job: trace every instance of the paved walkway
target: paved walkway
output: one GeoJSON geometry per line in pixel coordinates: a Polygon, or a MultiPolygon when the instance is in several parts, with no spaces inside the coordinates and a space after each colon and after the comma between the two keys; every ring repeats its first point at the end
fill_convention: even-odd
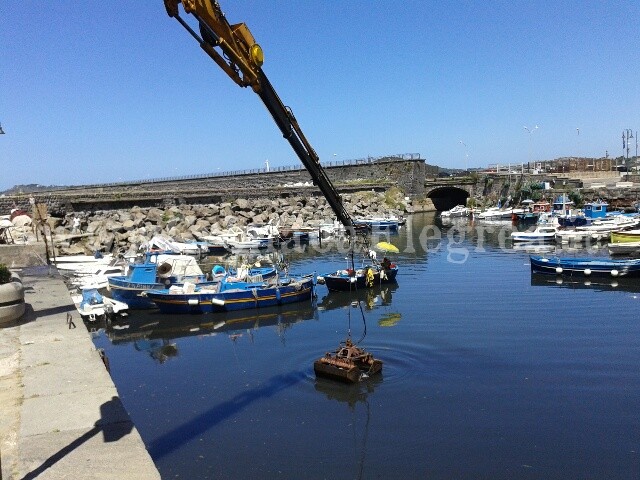
{"type": "Polygon", "coordinates": [[[38,275],[22,276],[28,310],[18,325],[0,329],[0,435],[1,479],[160,479],[159,474],[140,437],[119,399],[117,391],[82,321],[77,314],[63,281],[58,275],[50,275],[46,266],[38,275]],[[76,328],[68,328],[67,313],[71,313],[76,328]]]}

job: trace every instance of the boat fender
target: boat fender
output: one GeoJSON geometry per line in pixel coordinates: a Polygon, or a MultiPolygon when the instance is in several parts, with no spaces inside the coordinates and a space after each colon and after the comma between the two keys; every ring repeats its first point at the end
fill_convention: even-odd
{"type": "Polygon", "coordinates": [[[555,271],[556,271],[557,274],[561,274],[563,271],[562,267],[556,267],[555,271]]]}
{"type": "Polygon", "coordinates": [[[275,290],[275,294],[277,302],[280,303],[281,301],[281,293],[279,288],[276,288],[275,290]]]}
{"type": "Polygon", "coordinates": [[[613,269],[611,272],[611,274],[613,277],[617,277],[619,275],[619,271],[617,269],[613,269]]]}
{"type": "Polygon", "coordinates": [[[318,284],[323,285],[325,284],[325,280],[324,277],[320,276],[318,276],[316,281],[317,283],[318,284]]]}
{"type": "Polygon", "coordinates": [[[356,283],[357,280],[356,277],[350,277],[349,280],[350,283],[356,283]]]}
{"type": "Polygon", "coordinates": [[[199,300],[196,298],[189,298],[188,301],[188,305],[192,306],[197,305],[199,304],[199,300]]]}
{"type": "Polygon", "coordinates": [[[591,274],[591,269],[588,269],[588,268],[584,270],[584,274],[587,276],[590,276],[591,274]]]}
{"type": "Polygon", "coordinates": [[[211,301],[212,304],[220,306],[224,306],[225,302],[224,300],[216,298],[212,298],[211,301]]]}

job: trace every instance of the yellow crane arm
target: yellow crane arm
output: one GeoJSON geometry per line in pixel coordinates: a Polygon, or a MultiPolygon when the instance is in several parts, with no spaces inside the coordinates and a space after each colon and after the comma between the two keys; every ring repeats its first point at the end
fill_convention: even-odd
{"type": "Polygon", "coordinates": [[[284,105],[261,68],[264,60],[263,52],[246,25],[242,23],[230,25],[216,0],[164,0],[166,10],[169,16],[175,18],[198,42],[203,50],[212,58],[235,83],[242,87],[251,87],[264,103],[284,136],[288,141],[327,200],[333,211],[349,232],[353,233],[354,223],[342,203],[340,196],[323,169],[318,156],[304,135],[290,108],[284,105]],[[200,33],[196,33],[179,14],[180,2],[187,14],[193,15],[198,22],[200,33]]]}

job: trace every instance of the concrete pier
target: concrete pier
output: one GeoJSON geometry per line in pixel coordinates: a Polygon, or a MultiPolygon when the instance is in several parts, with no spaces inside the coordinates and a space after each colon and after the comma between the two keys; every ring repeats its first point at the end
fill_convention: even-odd
{"type": "Polygon", "coordinates": [[[47,267],[40,267],[35,273],[22,272],[27,308],[25,315],[16,325],[0,329],[0,436],[1,480],[38,478],[47,479],[160,479],[159,474],[141,438],[119,399],[117,391],[105,366],[73,304],[61,277],[47,267]],[[72,324],[68,323],[67,313],[72,317],[72,324]]]}

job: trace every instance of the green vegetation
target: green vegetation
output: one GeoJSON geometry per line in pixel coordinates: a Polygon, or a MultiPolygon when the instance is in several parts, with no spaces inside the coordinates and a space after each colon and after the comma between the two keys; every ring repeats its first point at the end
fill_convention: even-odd
{"type": "Polygon", "coordinates": [[[0,284],[5,284],[10,282],[11,278],[11,273],[8,267],[4,264],[0,264],[0,284]]]}
{"type": "Polygon", "coordinates": [[[399,187],[395,186],[385,191],[383,201],[384,205],[390,208],[397,209],[404,209],[404,192],[399,187]]]}
{"type": "Polygon", "coordinates": [[[568,195],[569,199],[574,202],[574,205],[578,208],[582,208],[583,204],[583,197],[581,193],[577,191],[572,191],[568,193],[568,195]]]}

